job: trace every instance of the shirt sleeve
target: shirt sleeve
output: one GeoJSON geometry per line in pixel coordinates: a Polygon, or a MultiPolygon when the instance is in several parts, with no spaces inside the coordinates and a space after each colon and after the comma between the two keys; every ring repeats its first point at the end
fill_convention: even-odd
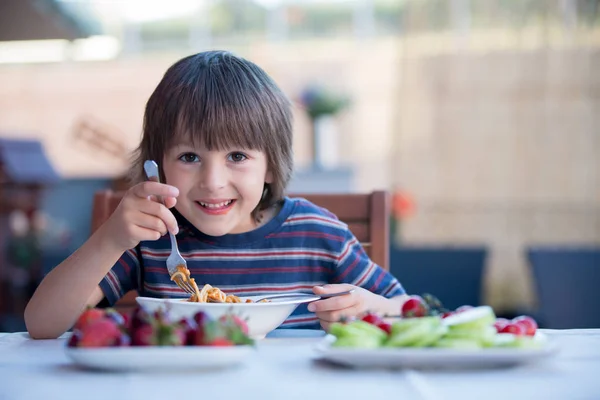
{"type": "Polygon", "coordinates": [[[132,290],[138,290],[139,286],[140,266],[138,255],[138,247],[125,252],[102,280],[99,285],[105,297],[110,305],[113,305],[128,292],[132,290]]]}
{"type": "Polygon", "coordinates": [[[337,267],[334,272],[333,283],[346,283],[361,287],[379,295],[389,298],[405,294],[405,290],[396,278],[371,260],[360,243],[348,229],[346,232],[346,239],[343,244],[338,258],[337,267]]]}

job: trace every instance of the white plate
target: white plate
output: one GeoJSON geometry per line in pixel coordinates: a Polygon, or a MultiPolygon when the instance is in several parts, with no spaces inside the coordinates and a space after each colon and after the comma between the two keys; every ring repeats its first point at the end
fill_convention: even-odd
{"type": "Polygon", "coordinates": [[[495,348],[471,350],[464,350],[437,348],[392,348],[362,349],[342,348],[330,347],[335,338],[329,334],[316,348],[322,359],[343,365],[358,368],[382,368],[449,369],[463,369],[505,367],[535,362],[554,354],[557,349],[553,344],[547,341],[543,347],[539,349],[495,348]]]}
{"type": "MultiPolygon", "coordinates": [[[[140,306],[149,312],[153,312],[159,308],[168,309],[172,317],[176,319],[180,319],[186,317],[191,317],[199,311],[203,311],[212,318],[217,319],[222,315],[228,313],[234,313],[247,321],[250,336],[255,339],[259,339],[263,338],[270,332],[278,327],[289,317],[299,304],[305,303],[319,299],[319,296],[305,296],[307,297],[290,300],[275,300],[265,303],[202,303],[188,302],[187,299],[165,299],[145,297],[137,297],[136,300],[140,306]]],[[[264,296],[257,296],[253,297],[242,297],[243,302],[246,298],[255,300],[264,296]]]]}
{"type": "Polygon", "coordinates": [[[168,371],[198,369],[210,370],[232,366],[240,364],[254,352],[254,346],[233,346],[229,347],[193,346],[135,347],[81,348],[66,348],[66,354],[78,365],[86,368],[113,371],[146,371],[151,370],[168,371]]]}

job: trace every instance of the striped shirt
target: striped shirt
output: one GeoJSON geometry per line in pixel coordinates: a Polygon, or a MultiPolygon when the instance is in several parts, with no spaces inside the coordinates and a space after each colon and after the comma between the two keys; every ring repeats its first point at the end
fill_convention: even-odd
{"type": "MultiPolygon", "coordinates": [[[[331,283],[349,283],[389,298],[404,294],[402,286],[392,275],[371,261],[361,245],[345,224],[328,211],[304,199],[285,198],[278,214],[270,221],[253,231],[216,237],[209,236],[201,232],[174,210],[180,229],[177,238],[180,252],[187,262],[188,269],[200,288],[205,284],[217,287],[226,293],[239,296],[266,295],[277,293],[312,293],[313,286],[331,283]]],[[[141,296],[165,298],[182,298],[189,297],[170,279],[166,266],[166,260],[170,252],[170,238],[166,235],[155,241],[143,241],[136,248],[126,251],[100,283],[108,303],[113,304],[130,290],[137,290],[141,296]]],[[[315,314],[307,311],[307,304],[298,307],[281,326],[292,328],[319,328],[315,314]]]]}

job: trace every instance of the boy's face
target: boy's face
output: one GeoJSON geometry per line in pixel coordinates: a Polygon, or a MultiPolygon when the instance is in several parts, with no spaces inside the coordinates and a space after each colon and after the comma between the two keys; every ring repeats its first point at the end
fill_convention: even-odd
{"type": "Polygon", "coordinates": [[[267,160],[265,154],[259,151],[238,148],[225,151],[209,150],[205,148],[188,144],[177,144],[164,154],[162,166],[167,183],[178,188],[180,192],[177,202],[176,208],[187,220],[204,233],[214,237],[232,233],[241,233],[253,230],[256,224],[251,214],[261,199],[265,183],[270,183],[272,179],[271,175],[267,170],[267,160]]]}

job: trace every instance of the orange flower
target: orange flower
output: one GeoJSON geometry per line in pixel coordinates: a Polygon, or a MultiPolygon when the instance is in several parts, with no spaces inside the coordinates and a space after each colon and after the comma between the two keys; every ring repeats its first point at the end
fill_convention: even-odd
{"type": "Polygon", "coordinates": [[[413,215],[416,210],[416,206],[413,197],[407,192],[401,190],[397,190],[393,195],[392,200],[392,214],[395,219],[399,220],[407,218],[413,215]]]}

